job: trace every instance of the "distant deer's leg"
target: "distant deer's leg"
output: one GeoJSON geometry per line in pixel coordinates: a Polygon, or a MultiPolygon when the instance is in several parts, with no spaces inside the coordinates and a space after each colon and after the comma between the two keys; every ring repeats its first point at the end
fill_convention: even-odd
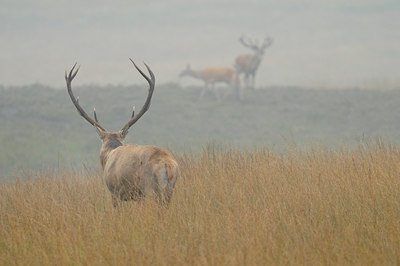
{"type": "Polygon", "coordinates": [[[202,90],[199,98],[201,100],[203,97],[205,93],[208,88],[208,83],[205,83],[205,85],[202,90]]]}
{"type": "Polygon", "coordinates": [[[217,100],[219,100],[219,96],[218,93],[215,88],[215,83],[213,80],[211,83],[211,87],[210,89],[214,95],[217,100]]]}

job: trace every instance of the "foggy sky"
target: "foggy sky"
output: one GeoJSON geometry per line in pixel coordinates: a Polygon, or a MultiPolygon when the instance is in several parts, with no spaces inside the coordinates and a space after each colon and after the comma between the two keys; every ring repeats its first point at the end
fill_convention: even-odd
{"type": "Polygon", "coordinates": [[[238,1],[150,1],[79,1],[58,1],[36,0],[6,1],[0,0],[0,85],[23,85],[37,82],[56,87],[65,87],[64,70],[70,68],[76,60],[82,67],[74,84],[129,84],[143,82],[129,61],[129,57],[140,63],[145,60],[155,72],[158,83],[179,82],[184,85],[202,83],[189,78],[179,79],[178,75],[189,62],[194,70],[210,66],[233,66],[236,55],[250,52],[237,41],[242,34],[261,40],[267,35],[274,37],[274,44],[267,49],[257,77],[257,85],[340,86],[357,86],[369,83],[386,81],[400,84],[400,1],[393,0],[321,1],[314,0],[302,1],[238,1]]]}

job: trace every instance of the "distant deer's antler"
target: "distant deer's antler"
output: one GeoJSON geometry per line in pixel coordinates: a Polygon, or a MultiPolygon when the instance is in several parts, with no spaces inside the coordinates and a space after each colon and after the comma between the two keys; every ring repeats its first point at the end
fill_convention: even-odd
{"type": "Polygon", "coordinates": [[[245,39],[244,35],[243,37],[242,35],[239,39],[240,42],[246,47],[253,49],[257,49],[259,47],[253,42],[254,41],[248,38],[245,39]]]}
{"type": "Polygon", "coordinates": [[[261,46],[262,49],[264,49],[268,47],[273,43],[273,39],[271,37],[267,36],[264,40],[262,45],[261,46]]]}
{"type": "Polygon", "coordinates": [[[244,46],[254,50],[264,49],[271,45],[273,43],[273,39],[267,36],[264,40],[260,47],[259,43],[258,45],[258,40],[253,40],[249,38],[244,38],[246,37],[242,36],[239,39],[239,40],[244,46]]]}

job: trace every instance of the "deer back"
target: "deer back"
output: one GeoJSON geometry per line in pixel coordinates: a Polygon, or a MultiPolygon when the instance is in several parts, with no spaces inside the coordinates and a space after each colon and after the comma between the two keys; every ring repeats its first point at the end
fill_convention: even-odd
{"type": "Polygon", "coordinates": [[[211,81],[221,81],[230,82],[234,80],[235,74],[236,72],[234,68],[230,67],[210,67],[201,71],[201,76],[202,76],[204,80],[211,81]]]}
{"type": "Polygon", "coordinates": [[[104,167],[104,179],[110,191],[120,193],[118,194],[128,193],[133,190],[138,190],[145,194],[152,193],[164,188],[171,182],[175,183],[177,178],[178,164],[170,153],[155,146],[143,146],[132,144],[125,144],[111,151],[108,155],[107,161],[104,167]]]}

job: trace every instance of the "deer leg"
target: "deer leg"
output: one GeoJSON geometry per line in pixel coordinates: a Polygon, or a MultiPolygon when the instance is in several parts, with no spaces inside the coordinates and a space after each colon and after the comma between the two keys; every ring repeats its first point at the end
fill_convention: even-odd
{"type": "Polygon", "coordinates": [[[112,194],[112,199],[113,207],[116,208],[117,208],[120,202],[119,198],[117,196],[113,195],[112,194]]]}
{"type": "Polygon", "coordinates": [[[168,184],[164,189],[160,190],[160,192],[158,195],[158,199],[159,205],[163,207],[163,208],[167,208],[170,202],[173,192],[173,186],[172,184],[168,184]]]}
{"type": "Polygon", "coordinates": [[[203,97],[205,93],[208,88],[208,83],[205,83],[205,85],[202,90],[199,98],[201,100],[203,97]]]}
{"type": "Polygon", "coordinates": [[[225,88],[222,88],[220,91],[219,89],[220,94],[219,92],[218,102],[219,101],[225,100],[225,99],[232,87],[232,86],[231,82],[227,81],[225,82],[227,85],[227,90],[225,91],[224,92],[225,88]]]}
{"type": "Polygon", "coordinates": [[[219,96],[218,92],[215,88],[215,82],[211,82],[211,87],[210,89],[214,95],[217,100],[219,100],[219,96]]]}

